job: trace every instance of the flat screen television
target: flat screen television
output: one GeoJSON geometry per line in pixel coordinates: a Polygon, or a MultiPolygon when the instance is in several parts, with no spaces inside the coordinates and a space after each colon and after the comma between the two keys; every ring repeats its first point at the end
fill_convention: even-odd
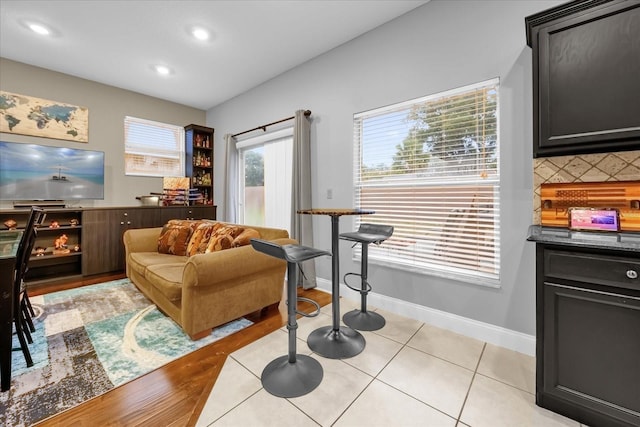
{"type": "Polygon", "coordinates": [[[29,200],[40,201],[57,201],[87,199],[104,199],[104,152],[79,149],[0,141],[0,200],[25,201],[29,200]]]}

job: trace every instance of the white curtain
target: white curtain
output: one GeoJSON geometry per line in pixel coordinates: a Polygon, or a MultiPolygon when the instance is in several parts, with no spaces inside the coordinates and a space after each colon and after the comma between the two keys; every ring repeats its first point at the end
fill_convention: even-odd
{"type": "Polygon", "coordinates": [[[224,200],[224,213],[223,220],[227,222],[238,223],[238,211],[239,183],[238,170],[239,166],[238,153],[236,146],[236,140],[232,134],[225,134],[224,137],[226,149],[225,165],[224,200]]]}
{"type": "MultiPolygon", "coordinates": [[[[310,120],[305,114],[305,110],[297,110],[295,114],[293,141],[293,171],[292,175],[293,183],[292,187],[291,222],[292,238],[296,239],[301,245],[313,247],[313,232],[311,215],[303,215],[297,214],[298,210],[312,208],[311,201],[311,161],[310,138],[310,120]]],[[[315,261],[312,259],[301,263],[301,269],[303,273],[298,275],[298,285],[306,289],[316,287],[315,261]]]]}

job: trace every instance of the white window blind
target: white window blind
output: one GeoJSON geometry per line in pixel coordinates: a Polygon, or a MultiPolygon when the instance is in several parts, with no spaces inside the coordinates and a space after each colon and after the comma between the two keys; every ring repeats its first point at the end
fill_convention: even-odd
{"type": "Polygon", "coordinates": [[[125,135],[125,175],[136,175],[162,177],[176,176],[181,177],[185,175],[185,150],[184,127],[127,116],[124,123],[125,135]]]}
{"type": "Polygon", "coordinates": [[[354,115],[355,205],[359,208],[376,210],[374,215],[356,219],[356,228],[360,221],[392,225],[395,229],[393,236],[380,246],[371,245],[369,256],[372,261],[426,273],[495,286],[499,284],[500,250],[499,227],[499,189],[498,94],[499,80],[488,81],[354,115]]]}

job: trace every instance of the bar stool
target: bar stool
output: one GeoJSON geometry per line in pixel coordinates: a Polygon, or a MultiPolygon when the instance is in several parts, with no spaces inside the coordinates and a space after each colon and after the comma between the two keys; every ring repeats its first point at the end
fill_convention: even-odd
{"type": "Polygon", "coordinates": [[[367,280],[368,268],[368,248],[369,244],[374,243],[379,245],[392,235],[394,230],[393,226],[363,223],[356,232],[340,233],[341,239],[355,242],[354,246],[359,243],[362,245],[361,273],[346,273],[343,280],[346,286],[355,291],[361,293],[361,310],[356,309],[347,313],[343,316],[343,320],[346,325],[356,330],[373,331],[380,329],[385,325],[386,321],[380,314],[373,312],[367,311],[366,299],[371,287],[367,280]],[[360,287],[359,289],[347,283],[347,276],[360,276],[360,287]]]}
{"type": "Polygon", "coordinates": [[[278,245],[271,242],[258,239],[250,239],[251,245],[255,250],[277,258],[286,260],[288,268],[287,288],[288,340],[288,355],[279,357],[270,362],[264,369],[261,376],[262,384],[266,391],[276,396],[288,398],[302,396],[314,390],[320,383],[323,377],[323,369],[318,361],[309,356],[296,354],[296,331],[298,327],[296,319],[296,313],[309,318],[319,315],[320,307],[318,303],[307,298],[297,296],[297,269],[298,263],[317,257],[331,254],[325,251],[300,245],[278,245]],[[311,314],[297,311],[296,304],[298,300],[308,302],[316,307],[316,311],[311,314]]]}

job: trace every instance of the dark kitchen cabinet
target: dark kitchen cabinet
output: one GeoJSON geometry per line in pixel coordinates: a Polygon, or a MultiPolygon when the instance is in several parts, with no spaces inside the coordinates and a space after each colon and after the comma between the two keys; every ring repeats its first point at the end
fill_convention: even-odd
{"type": "Polygon", "coordinates": [[[526,18],[527,42],[532,49],[533,59],[533,85],[534,157],[542,157],[573,154],[620,151],[640,148],[640,0],[581,0],[567,3],[526,18]]]}
{"type": "Polygon", "coordinates": [[[536,403],[540,406],[569,417],[592,427],[605,426],[631,427],[640,425],[640,335],[640,257],[638,252],[560,246],[537,243],[537,342],[536,403]]]}

